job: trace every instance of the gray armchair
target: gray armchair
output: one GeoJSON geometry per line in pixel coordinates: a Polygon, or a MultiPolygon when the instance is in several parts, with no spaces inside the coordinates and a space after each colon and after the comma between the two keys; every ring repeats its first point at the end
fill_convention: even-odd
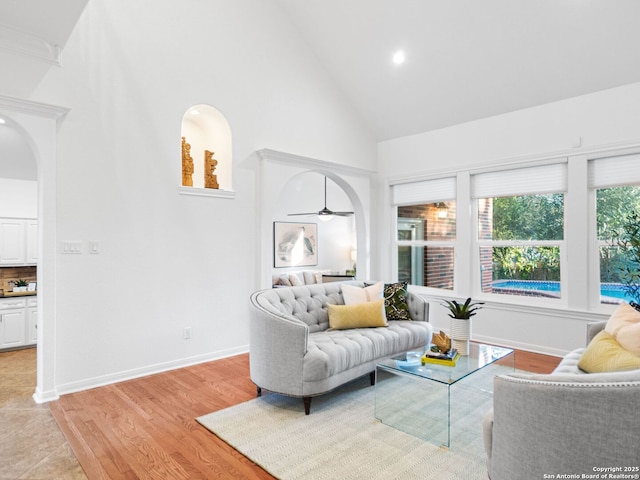
{"type": "MultiPolygon", "coordinates": [[[[568,354],[552,374],[514,374],[498,376],[494,381],[493,408],[485,417],[483,422],[489,477],[493,480],[525,480],[542,478],[546,475],[571,474],[596,474],[602,472],[596,469],[609,467],[630,468],[626,473],[635,474],[640,463],[640,450],[637,445],[640,434],[640,370],[608,373],[587,374],[578,369],[577,364],[583,349],[579,349],[568,354]]],[[[588,327],[587,342],[604,327],[605,321],[588,327]]]]}

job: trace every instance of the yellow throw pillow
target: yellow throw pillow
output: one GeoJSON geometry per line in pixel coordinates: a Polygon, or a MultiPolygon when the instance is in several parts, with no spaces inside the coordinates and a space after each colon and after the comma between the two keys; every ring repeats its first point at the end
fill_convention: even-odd
{"type": "Polygon", "coordinates": [[[329,324],[331,329],[344,329],[374,327],[386,327],[388,325],[384,311],[384,300],[380,299],[374,301],[352,305],[335,305],[327,304],[329,319],[329,324]]]}
{"type": "Polygon", "coordinates": [[[640,357],[624,349],[610,334],[605,331],[601,331],[591,341],[583,353],[579,361],[578,366],[584,371],[590,373],[595,373],[619,371],[636,369],[640,368],[640,357]]]}
{"type": "Polygon", "coordinates": [[[633,354],[640,356],[640,313],[627,303],[622,301],[622,304],[616,309],[607,322],[605,329],[620,345],[633,354]]]}

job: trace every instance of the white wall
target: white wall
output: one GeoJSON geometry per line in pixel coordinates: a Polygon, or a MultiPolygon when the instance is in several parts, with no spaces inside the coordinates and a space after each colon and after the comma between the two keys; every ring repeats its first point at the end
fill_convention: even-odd
{"type": "MultiPolygon", "coordinates": [[[[378,262],[385,278],[393,277],[389,252],[391,243],[391,211],[387,183],[388,179],[415,178],[425,175],[475,168],[528,158],[532,159],[550,156],[575,156],[609,148],[640,145],[640,83],[639,83],[468,123],[440,130],[379,143],[379,209],[383,212],[378,235],[371,240],[381,239],[375,244],[378,262]]],[[[561,308],[551,305],[540,308],[514,306],[504,302],[491,302],[474,320],[475,338],[537,351],[560,354],[584,344],[586,322],[607,318],[607,310],[587,311],[589,306],[561,308]]],[[[448,329],[448,318],[444,310],[436,299],[432,303],[432,320],[436,328],[448,329]]],[[[473,292],[453,292],[461,296],[473,292]]]]}
{"type": "Polygon", "coordinates": [[[0,178],[0,217],[29,218],[37,218],[37,203],[38,199],[37,190],[38,185],[36,181],[20,180],[0,178]]]}
{"type": "Polygon", "coordinates": [[[55,344],[55,385],[61,393],[248,350],[248,296],[257,283],[260,236],[254,219],[257,206],[255,149],[266,147],[372,169],[376,153],[375,141],[273,2],[261,0],[163,2],[161,8],[156,1],[91,0],[62,53],[62,67],[51,71],[32,99],[71,108],[58,133],[57,179],[47,178],[57,186],[57,240],[82,240],[85,248],[82,255],[58,255],[56,262],[56,321],[55,344]],[[186,108],[201,103],[213,105],[225,115],[233,133],[233,199],[185,196],[177,194],[180,183],[180,125],[186,108]],[[100,254],[87,254],[88,241],[100,242],[100,254]],[[182,339],[184,327],[192,327],[192,340],[182,339]]]}
{"type": "Polygon", "coordinates": [[[640,139],[640,133],[637,127],[640,111],[640,82],[567,100],[548,104],[421,134],[380,142],[378,150],[378,169],[381,176],[415,175],[453,169],[465,166],[486,164],[523,156],[543,155],[550,152],[573,150],[574,143],[580,138],[582,148],[586,148],[640,139]]]}

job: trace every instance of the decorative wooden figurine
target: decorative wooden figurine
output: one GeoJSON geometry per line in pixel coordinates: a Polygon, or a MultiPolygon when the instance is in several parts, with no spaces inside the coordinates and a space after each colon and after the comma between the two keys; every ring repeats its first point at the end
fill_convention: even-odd
{"type": "Polygon", "coordinates": [[[192,177],[194,170],[194,166],[193,159],[190,154],[190,144],[186,142],[186,138],[182,136],[182,186],[193,186],[193,181],[192,177]]]}
{"type": "Polygon", "coordinates": [[[439,351],[446,354],[451,348],[451,339],[447,334],[440,330],[439,334],[434,334],[432,338],[432,343],[437,346],[439,351]]]}
{"type": "Polygon", "coordinates": [[[204,151],[205,157],[205,166],[204,170],[205,174],[205,188],[209,188],[218,189],[219,185],[217,181],[217,176],[213,173],[218,163],[218,161],[213,158],[214,152],[206,150],[204,151]]]}

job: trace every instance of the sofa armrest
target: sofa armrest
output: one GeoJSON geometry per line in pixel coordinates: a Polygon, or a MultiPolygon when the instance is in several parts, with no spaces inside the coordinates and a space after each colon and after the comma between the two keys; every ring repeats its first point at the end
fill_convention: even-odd
{"type": "Polygon", "coordinates": [[[429,322],[429,303],[421,296],[411,292],[408,292],[407,299],[407,303],[412,320],[416,321],[420,321],[429,322]]]}
{"type": "Polygon", "coordinates": [[[590,323],[587,326],[587,331],[586,344],[587,346],[596,335],[605,328],[607,321],[602,321],[598,322],[590,323]]]}
{"type": "Polygon", "coordinates": [[[292,395],[302,395],[302,378],[303,358],[307,350],[307,344],[309,329],[307,325],[297,319],[267,311],[256,301],[256,296],[261,292],[257,292],[251,296],[252,307],[250,318],[250,375],[252,380],[257,386],[274,392],[285,393],[292,395]]]}
{"type": "Polygon", "coordinates": [[[560,381],[561,376],[547,375],[505,375],[496,377],[494,381],[493,417],[485,420],[485,444],[489,452],[489,475],[492,480],[507,480],[533,478],[542,478],[545,473],[593,474],[593,468],[608,465],[637,465],[637,436],[640,431],[640,418],[637,414],[637,399],[640,394],[640,371],[634,371],[616,377],[623,379],[618,382],[603,382],[604,376],[595,376],[591,382],[588,375],[581,375],[579,381],[560,381]]]}

